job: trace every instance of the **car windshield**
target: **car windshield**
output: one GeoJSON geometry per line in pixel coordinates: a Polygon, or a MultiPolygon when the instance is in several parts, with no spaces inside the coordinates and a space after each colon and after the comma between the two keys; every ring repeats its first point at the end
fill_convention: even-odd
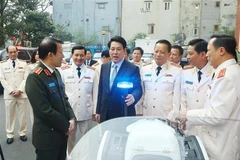
{"type": "Polygon", "coordinates": [[[93,60],[99,60],[101,57],[101,53],[95,53],[93,56],[93,60]]]}

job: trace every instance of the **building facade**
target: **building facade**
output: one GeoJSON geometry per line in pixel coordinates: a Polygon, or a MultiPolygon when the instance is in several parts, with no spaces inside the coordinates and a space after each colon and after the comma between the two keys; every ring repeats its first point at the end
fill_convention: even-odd
{"type": "Polygon", "coordinates": [[[181,0],[181,14],[180,12],[181,17],[180,22],[181,20],[181,28],[182,32],[186,35],[186,38],[185,43],[186,43],[190,40],[196,38],[202,38],[208,40],[209,40],[209,38],[212,34],[221,33],[227,32],[236,30],[235,29],[236,13],[237,1],[235,0],[196,0],[192,1],[186,0],[181,0]]]}
{"type": "Polygon", "coordinates": [[[53,0],[53,20],[55,25],[60,25],[64,26],[67,30],[69,32],[74,36],[80,29],[83,34],[86,40],[90,39],[94,35],[96,35],[97,39],[95,43],[90,45],[104,45],[108,42],[109,38],[115,35],[120,35],[120,0],[53,0]]]}
{"type": "Polygon", "coordinates": [[[166,39],[173,42],[173,35],[178,34],[179,32],[179,24],[180,0],[122,0],[122,16],[121,20],[122,24],[121,30],[122,36],[129,40],[139,33],[144,33],[148,35],[148,38],[155,39],[166,39]]]}

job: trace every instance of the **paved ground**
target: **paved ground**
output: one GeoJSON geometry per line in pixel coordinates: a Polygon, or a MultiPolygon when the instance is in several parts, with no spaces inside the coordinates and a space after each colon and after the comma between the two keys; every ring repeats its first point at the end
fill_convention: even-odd
{"type": "Polygon", "coordinates": [[[17,135],[19,125],[17,120],[16,119],[15,134],[14,141],[12,144],[8,145],[6,142],[5,120],[5,108],[4,104],[3,95],[0,95],[0,143],[2,147],[5,159],[6,160],[32,160],[36,159],[35,154],[35,150],[31,143],[32,139],[31,132],[32,128],[31,126],[29,110],[30,106],[28,106],[27,116],[28,122],[28,128],[27,133],[28,141],[24,142],[22,142],[19,138],[18,133],[17,135]]]}

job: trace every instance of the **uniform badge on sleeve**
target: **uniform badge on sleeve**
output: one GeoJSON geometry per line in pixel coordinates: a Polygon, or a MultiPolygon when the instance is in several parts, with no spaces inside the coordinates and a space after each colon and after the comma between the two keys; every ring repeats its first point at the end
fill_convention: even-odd
{"type": "Polygon", "coordinates": [[[224,69],[221,69],[217,77],[218,78],[224,77],[225,76],[226,68],[222,68],[224,69]]]}

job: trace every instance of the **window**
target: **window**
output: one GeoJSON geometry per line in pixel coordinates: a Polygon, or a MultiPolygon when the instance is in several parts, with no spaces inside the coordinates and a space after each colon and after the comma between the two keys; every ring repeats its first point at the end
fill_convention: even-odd
{"type": "Polygon", "coordinates": [[[220,1],[216,1],[215,3],[215,7],[220,7],[220,1]]]}
{"type": "Polygon", "coordinates": [[[164,2],[165,10],[170,10],[171,2],[164,2]]]}
{"type": "Polygon", "coordinates": [[[65,3],[64,5],[64,9],[72,9],[71,3],[65,3]]]}
{"type": "Polygon", "coordinates": [[[146,11],[150,11],[151,7],[151,2],[145,2],[145,9],[146,11]]]}
{"type": "Polygon", "coordinates": [[[196,36],[198,35],[198,28],[194,28],[193,31],[193,35],[196,36]]]}
{"type": "Polygon", "coordinates": [[[103,3],[99,3],[98,6],[99,9],[105,9],[105,4],[103,3]]]}
{"type": "Polygon", "coordinates": [[[148,24],[148,34],[154,34],[154,24],[148,24]]]}
{"type": "Polygon", "coordinates": [[[214,25],[214,31],[219,31],[219,25],[214,25]]]}

